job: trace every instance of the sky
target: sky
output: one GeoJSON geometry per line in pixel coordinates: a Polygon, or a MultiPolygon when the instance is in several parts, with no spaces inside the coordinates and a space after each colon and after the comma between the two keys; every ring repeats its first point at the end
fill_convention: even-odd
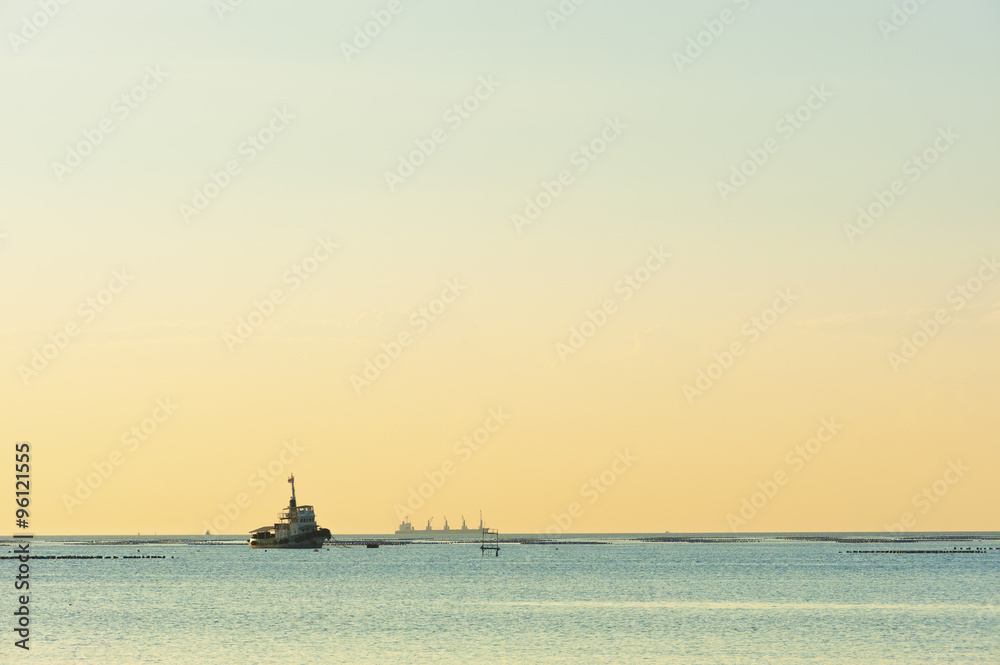
{"type": "Polygon", "coordinates": [[[31,443],[31,528],[41,534],[244,533],[269,522],[288,499],[288,473],[296,475],[298,496],[334,534],[392,532],[406,515],[415,525],[484,521],[506,533],[996,530],[1000,294],[996,186],[1000,106],[998,5],[982,0],[943,2],[644,1],[368,2],[159,0],[52,3],[16,0],[0,6],[0,313],[2,440],[31,443]]]}

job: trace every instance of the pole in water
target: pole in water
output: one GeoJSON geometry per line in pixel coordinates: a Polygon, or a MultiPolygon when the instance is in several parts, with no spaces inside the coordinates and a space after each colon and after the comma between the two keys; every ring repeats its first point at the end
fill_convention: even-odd
{"type": "Polygon", "coordinates": [[[499,555],[499,535],[496,529],[482,528],[481,545],[481,556],[485,555],[487,551],[494,551],[497,558],[499,555]]]}

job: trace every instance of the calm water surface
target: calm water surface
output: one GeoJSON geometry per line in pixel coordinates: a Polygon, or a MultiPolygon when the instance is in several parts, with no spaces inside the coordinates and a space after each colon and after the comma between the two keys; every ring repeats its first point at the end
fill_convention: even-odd
{"type": "Polygon", "coordinates": [[[10,633],[0,649],[0,662],[67,663],[282,663],[814,663],[1000,663],[1000,548],[980,554],[847,555],[844,550],[999,548],[1000,540],[853,545],[771,539],[750,543],[641,543],[610,539],[607,545],[503,545],[500,558],[482,558],[475,544],[441,544],[365,547],[326,547],[322,551],[252,550],[244,544],[93,544],[95,539],[67,538],[57,542],[35,539],[35,555],[165,555],[167,559],[39,560],[32,563],[32,651],[13,654],[10,633]]]}

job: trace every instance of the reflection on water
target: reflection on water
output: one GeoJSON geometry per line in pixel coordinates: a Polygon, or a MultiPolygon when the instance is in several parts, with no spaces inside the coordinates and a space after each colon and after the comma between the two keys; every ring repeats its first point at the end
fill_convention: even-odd
{"type": "MultiPolygon", "coordinates": [[[[408,545],[378,548],[328,547],[321,550],[253,550],[240,543],[138,541],[116,546],[110,538],[76,538],[55,542],[35,539],[35,555],[158,555],[167,559],[40,559],[32,567],[33,659],[39,663],[290,663],[471,663],[593,662],[598,663],[1000,663],[1000,548],[977,554],[850,556],[841,543],[764,539],[739,543],[637,543],[607,539],[608,545],[503,545],[500,558],[480,557],[477,544],[408,545]]],[[[968,547],[998,547],[998,540],[963,542],[968,547]]],[[[927,549],[926,543],[907,543],[894,548],[927,549]]],[[[850,545],[851,549],[885,549],[885,545],[850,545]]]]}

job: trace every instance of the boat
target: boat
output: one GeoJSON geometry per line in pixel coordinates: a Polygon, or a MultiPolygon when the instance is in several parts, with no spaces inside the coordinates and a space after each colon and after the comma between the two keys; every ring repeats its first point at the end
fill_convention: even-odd
{"type": "Polygon", "coordinates": [[[473,537],[479,538],[485,527],[483,523],[482,515],[480,512],[480,522],[478,528],[469,528],[463,514],[461,528],[451,528],[445,515],[444,520],[444,526],[440,529],[434,529],[432,525],[433,517],[428,519],[425,527],[421,529],[415,529],[408,518],[404,517],[394,535],[416,538],[456,538],[465,539],[473,537]]]}
{"type": "Polygon", "coordinates": [[[293,474],[287,481],[292,484],[289,506],[278,515],[280,521],[271,526],[262,527],[251,531],[250,547],[263,549],[274,548],[309,549],[322,547],[323,541],[331,537],[330,529],[317,527],[313,506],[309,505],[298,506],[296,499],[293,474]]]}

